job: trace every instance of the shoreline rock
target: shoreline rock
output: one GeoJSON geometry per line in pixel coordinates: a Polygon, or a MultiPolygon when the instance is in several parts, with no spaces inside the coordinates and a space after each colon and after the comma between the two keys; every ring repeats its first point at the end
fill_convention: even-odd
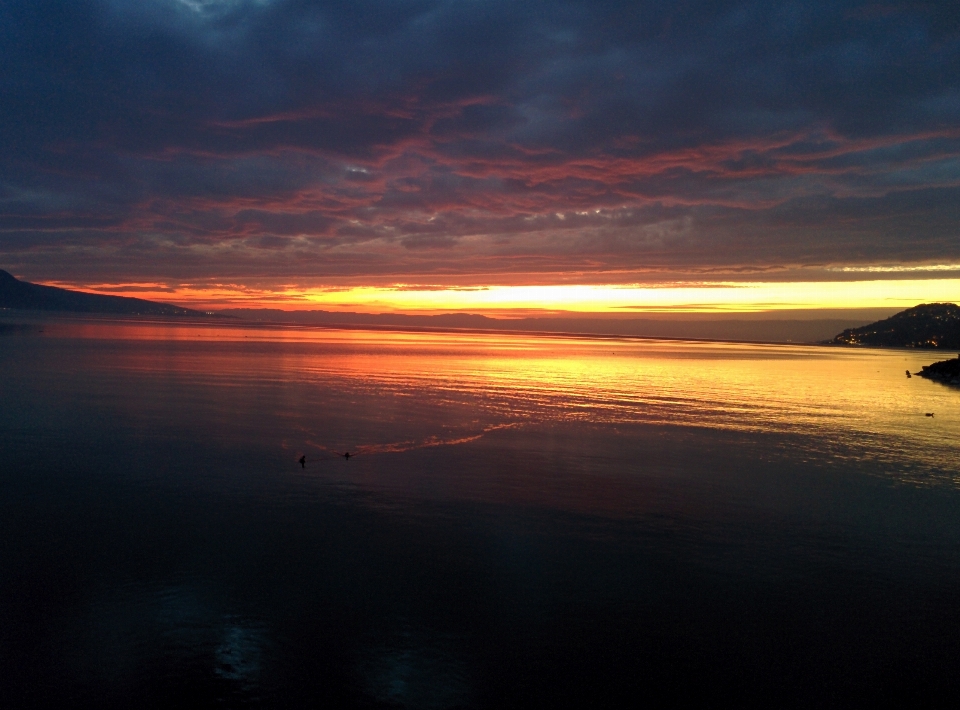
{"type": "Polygon", "coordinates": [[[941,361],[922,367],[920,372],[914,374],[919,376],[946,384],[960,386],[960,355],[954,359],[941,361]]]}

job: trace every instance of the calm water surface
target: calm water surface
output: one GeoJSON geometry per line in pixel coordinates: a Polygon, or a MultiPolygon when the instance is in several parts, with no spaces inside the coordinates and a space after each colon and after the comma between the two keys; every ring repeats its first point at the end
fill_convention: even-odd
{"type": "Polygon", "coordinates": [[[905,375],[938,357],[910,351],[458,334],[427,334],[73,320],[0,330],[0,693],[4,706],[170,707],[187,704],[299,707],[609,707],[626,694],[671,705],[683,702],[818,706],[933,700],[957,695],[960,666],[960,390],[905,375]]]}

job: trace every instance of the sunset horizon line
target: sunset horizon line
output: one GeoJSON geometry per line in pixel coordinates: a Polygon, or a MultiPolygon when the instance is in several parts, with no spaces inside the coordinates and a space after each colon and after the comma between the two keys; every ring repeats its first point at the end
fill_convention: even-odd
{"type": "Polygon", "coordinates": [[[581,283],[522,285],[500,284],[453,286],[398,283],[386,285],[327,285],[308,287],[289,285],[254,287],[240,283],[176,284],[157,282],[93,283],[37,280],[39,284],[105,295],[133,297],[201,310],[258,309],[425,315],[452,313],[473,313],[495,318],[552,317],[580,317],[697,316],[779,314],[814,312],[900,310],[923,303],[957,302],[960,291],[960,278],[917,279],[907,278],[876,278],[877,272],[858,272],[874,278],[836,281],[683,281],[609,284],[581,283]]]}

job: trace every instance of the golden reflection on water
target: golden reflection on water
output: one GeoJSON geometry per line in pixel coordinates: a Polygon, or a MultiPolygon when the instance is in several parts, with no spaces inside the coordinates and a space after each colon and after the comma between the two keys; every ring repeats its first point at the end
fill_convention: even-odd
{"type": "MultiPolygon", "coordinates": [[[[419,441],[423,446],[469,441],[493,428],[527,423],[580,422],[595,424],[664,424],[801,435],[823,443],[823,451],[868,450],[878,462],[908,460],[950,471],[960,459],[960,390],[904,375],[954,353],[703,342],[536,336],[511,334],[402,332],[194,324],[78,322],[58,325],[51,336],[180,344],[195,343],[197,347],[139,349],[115,363],[116,367],[176,373],[226,385],[272,378],[304,384],[336,382],[342,388],[394,403],[403,399],[427,401],[431,412],[459,406],[477,414],[475,420],[455,431],[426,433],[419,441]]],[[[384,441],[368,443],[369,451],[401,451],[408,442],[384,441]]],[[[419,416],[412,404],[407,416],[419,416]]]]}

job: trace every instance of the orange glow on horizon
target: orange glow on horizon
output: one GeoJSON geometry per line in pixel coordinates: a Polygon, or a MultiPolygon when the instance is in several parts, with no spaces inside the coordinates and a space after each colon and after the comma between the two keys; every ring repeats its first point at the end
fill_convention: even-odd
{"type": "Polygon", "coordinates": [[[648,313],[749,313],[802,309],[905,308],[924,302],[955,302],[960,299],[960,278],[806,282],[715,282],[660,285],[652,284],[600,285],[550,285],[465,287],[379,286],[253,288],[237,284],[169,287],[163,284],[107,284],[81,285],[50,283],[103,294],[131,296],[204,310],[231,308],[272,308],[284,310],[318,310],[375,313],[413,313],[428,314],[458,312],[482,313],[506,318],[538,312],[595,313],[633,315],[648,313]]]}

